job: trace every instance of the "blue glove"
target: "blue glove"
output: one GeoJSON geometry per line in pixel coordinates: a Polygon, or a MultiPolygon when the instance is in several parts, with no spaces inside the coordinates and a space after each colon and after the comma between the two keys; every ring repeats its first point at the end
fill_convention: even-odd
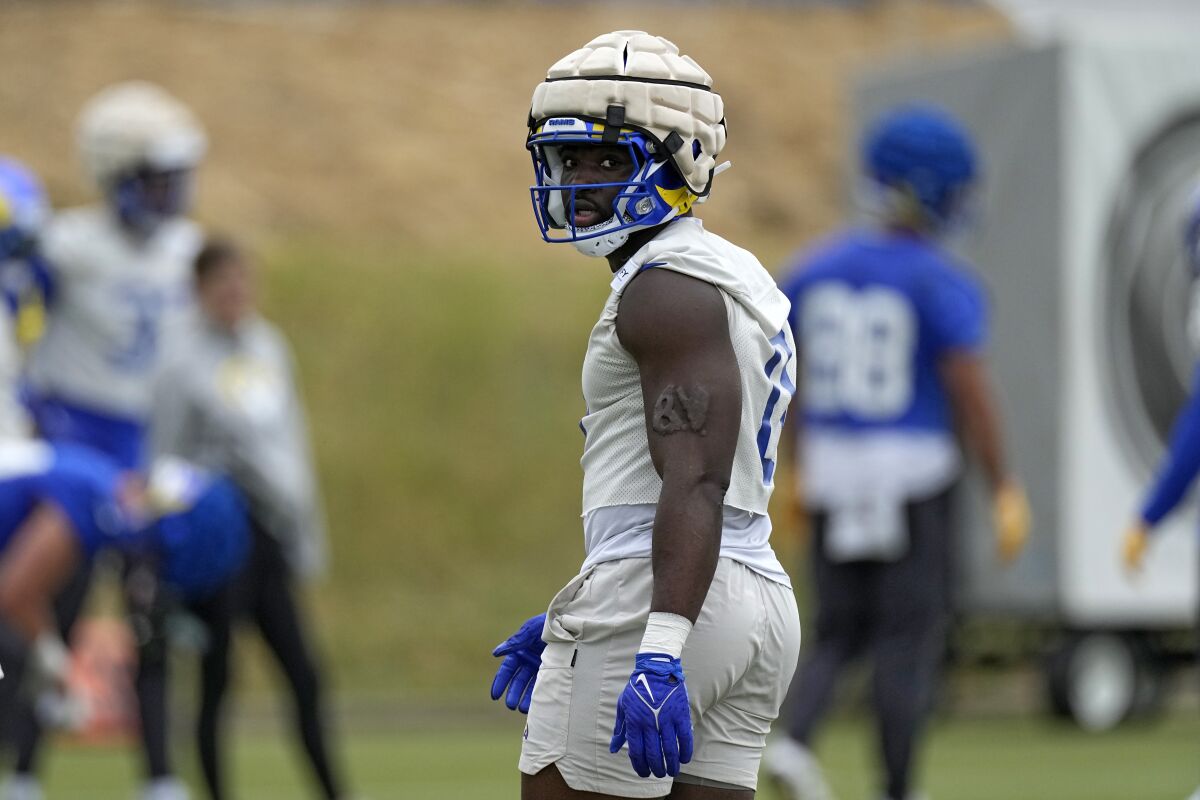
{"type": "Polygon", "coordinates": [[[496,674],[491,687],[491,698],[497,701],[504,694],[507,708],[528,713],[537,674],[546,644],[540,639],[545,621],[545,614],[541,614],[526,621],[517,632],[493,650],[493,656],[505,658],[496,674]]]}
{"type": "Polygon", "coordinates": [[[648,777],[653,773],[656,777],[677,776],[680,764],[691,761],[693,750],[693,737],[687,690],[680,660],[665,654],[641,653],[636,655],[635,669],[617,702],[616,723],[609,751],[616,754],[628,740],[630,761],[640,777],[648,777]]]}

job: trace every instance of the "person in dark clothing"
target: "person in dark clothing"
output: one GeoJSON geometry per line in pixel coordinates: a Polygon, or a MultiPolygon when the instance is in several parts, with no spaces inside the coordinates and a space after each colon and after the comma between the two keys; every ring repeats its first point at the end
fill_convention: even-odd
{"type": "Polygon", "coordinates": [[[222,767],[220,728],[228,685],[232,627],[244,617],[253,623],[280,665],[292,691],[296,726],[323,799],[334,800],[347,796],[326,740],[328,730],[320,672],[294,592],[294,582],[321,569],[324,564],[324,528],[302,406],[294,383],[290,353],[281,333],[257,314],[250,261],[232,244],[218,241],[207,243],[195,260],[196,315],[190,322],[186,343],[164,370],[151,431],[155,452],[183,456],[229,476],[248,497],[253,531],[253,550],[246,568],[225,590],[190,606],[194,614],[206,624],[210,636],[202,661],[202,687],[197,740],[204,779],[211,799],[222,800],[229,795],[222,767]]]}

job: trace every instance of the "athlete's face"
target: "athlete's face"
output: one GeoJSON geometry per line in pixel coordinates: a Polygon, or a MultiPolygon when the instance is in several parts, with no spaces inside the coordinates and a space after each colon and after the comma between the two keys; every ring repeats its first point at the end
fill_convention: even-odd
{"type": "Polygon", "coordinates": [[[231,330],[253,313],[255,308],[255,292],[253,274],[250,264],[240,255],[227,256],[197,283],[197,295],[201,308],[209,319],[220,327],[231,330]]]}
{"type": "MultiPolygon", "coordinates": [[[[618,183],[626,181],[632,176],[635,164],[628,149],[621,146],[595,145],[572,145],[562,147],[561,154],[563,162],[563,183],[570,186],[586,184],[618,183]]],[[[590,227],[606,221],[614,215],[613,202],[623,188],[619,185],[593,189],[581,189],[575,192],[572,226],[579,228],[590,227]]],[[[571,193],[563,192],[564,208],[571,212],[571,193]]]]}

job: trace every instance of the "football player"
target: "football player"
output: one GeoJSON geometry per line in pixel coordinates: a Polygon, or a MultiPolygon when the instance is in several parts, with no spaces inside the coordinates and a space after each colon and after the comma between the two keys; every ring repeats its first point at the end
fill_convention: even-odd
{"type": "Polygon", "coordinates": [[[87,103],[78,120],[77,137],[81,157],[103,200],[99,204],[61,211],[47,224],[41,243],[51,280],[46,332],[31,353],[28,374],[32,410],[41,433],[50,440],[83,443],[97,448],[130,469],[141,467],[153,384],[165,340],[190,303],[189,264],[202,243],[199,229],[184,216],[190,206],[193,173],[206,148],[205,136],[190,111],[163,90],[148,83],[132,82],[107,87],[87,103]]]}
{"type": "Polygon", "coordinates": [[[726,136],[723,103],[706,71],[669,41],[637,30],[600,36],[556,63],[533,94],[527,143],[536,175],[532,195],[535,218],[546,241],[569,243],[585,255],[604,259],[612,274],[610,294],[591,335],[583,366],[583,522],[586,557],[581,570],[540,614],[494,651],[503,658],[491,695],[528,714],[519,767],[525,800],[580,797],[752,798],[762,749],[787,690],[800,645],[799,619],[789,578],[771,548],[768,509],[783,418],[794,387],[795,370],[787,301],[754,255],[707,231],[691,210],[710,191],[726,136]]]}
{"type": "MultiPolygon", "coordinates": [[[[109,458],[87,447],[10,440],[0,444],[0,668],[8,674],[0,688],[0,723],[12,720],[11,704],[27,667],[31,685],[62,693],[69,657],[52,619],[52,599],[81,561],[91,559],[102,547],[113,547],[158,561],[165,580],[185,597],[204,597],[228,580],[241,565],[250,547],[244,502],[232,484],[177,460],[161,460],[147,479],[121,469],[109,458]]],[[[49,709],[67,710],[71,704],[55,703],[49,709]]]]}
{"type": "Polygon", "coordinates": [[[0,155],[0,290],[6,302],[0,304],[0,439],[29,436],[32,429],[28,413],[19,401],[20,347],[20,320],[33,292],[37,292],[45,274],[38,252],[37,242],[41,230],[49,214],[49,207],[43,187],[33,172],[16,160],[0,155]]]}
{"type": "MultiPolygon", "coordinates": [[[[193,174],[206,149],[206,136],[190,111],[162,88],[136,81],[109,86],[87,102],[77,121],[77,143],[82,160],[102,199],[98,204],[58,212],[46,226],[40,242],[50,280],[45,332],[30,354],[27,370],[28,400],[39,434],[52,442],[75,442],[95,447],[131,470],[142,466],[153,385],[163,352],[190,303],[190,263],[203,241],[198,227],[184,217],[191,204],[193,174]]],[[[149,783],[144,800],[178,800],[187,796],[182,785],[173,779],[166,746],[165,647],[159,634],[140,639],[137,687],[149,783]]],[[[61,634],[66,637],[83,603],[90,578],[85,564],[55,605],[61,634]]],[[[19,735],[18,773],[32,786],[39,737],[32,719],[19,735]]],[[[9,800],[34,796],[10,793],[9,800]]]]}
{"type": "MultiPolygon", "coordinates": [[[[1174,423],[1169,446],[1155,481],[1148,490],[1139,513],[1122,538],[1120,556],[1128,572],[1133,575],[1142,569],[1152,530],[1179,505],[1200,472],[1200,367],[1195,372],[1190,398],[1174,423]]],[[[1194,193],[1185,222],[1183,240],[1186,264],[1190,267],[1193,285],[1188,330],[1194,346],[1200,347],[1200,189],[1194,193]]],[[[1200,800],[1200,786],[1189,799],[1200,800]]]]}
{"type": "Polygon", "coordinates": [[[987,336],[986,303],[979,282],[939,244],[958,221],[978,171],[977,155],[967,132],[951,117],[933,106],[895,108],[869,127],[862,150],[862,167],[877,217],[874,224],[844,231],[802,257],[784,283],[801,358],[801,419],[795,422],[799,469],[808,506],[817,608],[815,645],[798,674],[788,736],[772,743],[765,762],[768,772],[796,800],[828,800],[832,795],[809,748],[843,666],[865,653],[874,660],[873,695],[885,772],[884,797],[890,800],[913,798],[911,768],[922,723],[929,709],[949,614],[950,494],[963,469],[955,428],[978,457],[994,495],[998,554],[1007,561],[1016,557],[1029,531],[1025,495],[1008,470],[984,354],[987,336]]]}

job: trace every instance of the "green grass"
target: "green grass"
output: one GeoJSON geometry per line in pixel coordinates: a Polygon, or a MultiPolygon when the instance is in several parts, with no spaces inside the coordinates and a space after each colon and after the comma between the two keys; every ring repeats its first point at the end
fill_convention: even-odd
{"type": "MultiPolygon", "coordinates": [[[[960,720],[936,724],[925,766],[926,786],[933,800],[1184,800],[1200,781],[1200,718],[1175,716],[1152,726],[1133,727],[1096,737],[1041,719],[960,720]]],[[[520,744],[521,720],[511,716],[499,724],[490,718],[476,726],[449,729],[435,725],[427,729],[354,735],[346,742],[347,761],[357,791],[373,800],[517,800],[519,783],[515,765],[520,744]]],[[[55,750],[48,758],[48,800],[126,800],[132,796],[134,762],[126,750],[65,747],[55,750]]],[[[274,734],[241,735],[231,743],[238,796],[255,800],[299,800],[308,797],[291,746],[274,734]]],[[[820,744],[821,755],[841,800],[875,800],[870,732],[865,722],[840,719],[832,722],[820,744]]],[[[758,796],[764,800],[778,800],[765,784],[758,796]]]]}

